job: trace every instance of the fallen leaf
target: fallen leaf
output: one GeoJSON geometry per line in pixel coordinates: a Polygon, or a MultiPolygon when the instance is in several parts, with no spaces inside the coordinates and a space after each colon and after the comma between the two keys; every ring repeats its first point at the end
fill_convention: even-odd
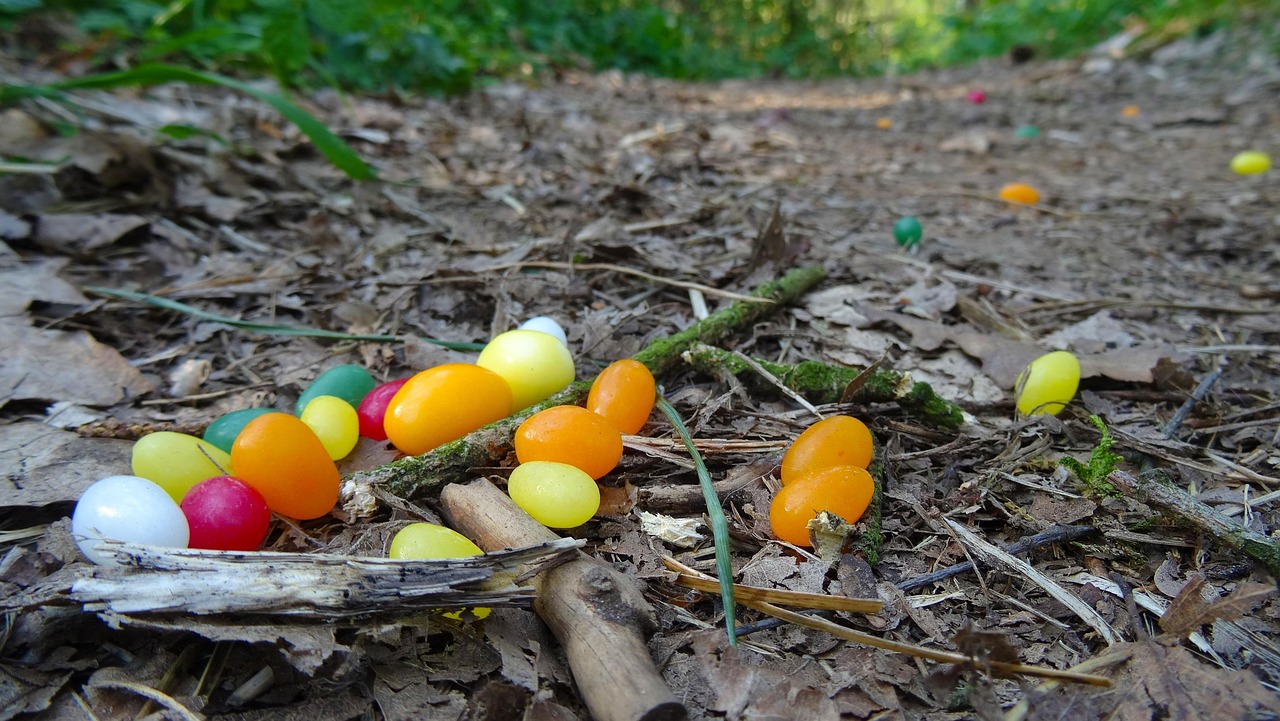
{"type": "Polygon", "coordinates": [[[141,216],[109,214],[68,213],[64,214],[45,214],[37,217],[34,236],[35,243],[47,250],[74,256],[83,255],[112,244],[123,238],[149,226],[149,221],[141,216]]]}
{"type": "Polygon", "coordinates": [[[1263,601],[1276,593],[1275,585],[1246,582],[1242,582],[1226,597],[1217,600],[1212,594],[1206,599],[1204,576],[1198,573],[1193,575],[1160,619],[1160,627],[1168,638],[1179,639],[1203,626],[1219,620],[1233,621],[1245,615],[1263,601]]]}
{"type": "Polygon", "coordinates": [[[76,500],[88,486],[106,476],[130,473],[132,443],[128,441],[97,438],[81,438],[75,433],[57,429],[45,424],[29,422],[20,422],[4,427],[0,450],[0,471],[3,475],[3,506],[39,506],[76,500]]]}

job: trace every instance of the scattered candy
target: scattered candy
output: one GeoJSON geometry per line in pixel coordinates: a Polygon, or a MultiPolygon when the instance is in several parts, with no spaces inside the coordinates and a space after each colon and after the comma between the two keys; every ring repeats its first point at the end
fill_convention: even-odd
{"type": "Polygon", "coordinates": [[[369,371],[360,366],[349,364],[334,367],[318,376],[304,391],[298,399],[295,406],[295,414],[300,416],[309,402],[314,398],[324,395],[340,398],[350,404],[353,408],[358,406],[366,395],[375,387],[376,383],[369,371]]]}
{"type": "Polygon", "coordinates": [[[893,122],[891,118],[883,117],[876,120],[876,127],[883,130],[889,130],[893,128],[893,122]]]}
{"type": "Polygon", "coordinates": [[[1234,156],[1230,165],[1232,171],[1241,175],[1252,175],[1264,173],[1271,168],[1271,159],[1266,153],[1258,151],[1245,151],[1234,156]]]}
{"type": "Polygon", "coordinates": [[[607,418],[579,406],[562,405],[546,409],[531,416],[520,425],[515,434],[514,445],[517,457],[522,464],[532,461],[549,461],[571,465],[585,472],[594,480],[602,477],[614,469],[622,456],[623,448],[620,432],[607,418]]]}
{"type": "Polygon", "coordinates": [[[388,439],[384,426],[384,420],[389,404],[398,391],[409,379],[405,378],[392,381],[378,385],[366,395],[357,409],[360,435],[376,441],[384,441],[388,439]]]}
{"type": "Polygon", "coordinates": [[[315,433],[323,445],[330,459],[336,461],[346,457],[354,448],[359,438],[359,418],[355,409],[347,402],[337,397],[324,395],[311,399],[299,418],[315,433]]]}
{"type": "MultiPolygon", "coordinates": [[[[427,560],[464,558],[482,555],[483,551],[468,538],[449,528],[434,524],[420,522],[411,524],[400,530],[393,538],[389,552],[389,557],[395,559],[427,560]]],[[[469,609],[476,618],[482,619],[490,615],[490,609],[486,608],[469,609]]],[[[443,614],[447,617],[461,620],[462,611],[443,614]]]]}
{"type": "Polygon", "coordinates": [[[1141,111],[1138,105],[1127,105],[1122,110],[1122,115],[1127,118],[1133,118],[1139,116],[1141,111]]]}
{"type": "Polygon", "coordinates": [[[232,459],[226,452],[205,440],[189,435],[166,431],[149,434],[138,440],[132,448],[132,475],[149,480],[164,489],[175,503],[180,502],[186,492],[197,483],[203,480],[232,472],[232,459]]]}
{"type": "Polygon", "coordinates": [[[906,248],[910,248],[918,244],[922,238],[923,232],[922,226],[918,218],[914,216],[904,216],[897,221],[893,227],[893,235],[896,243],[900,246],[906,248]]]}
{"type": "Polygon", "coordinates": [[[1039,129],[1033,125],[1021,125],[1015,131],[1015,136],[1019,138],[1028,139],[1038,138],[1041,134],[1039,129]]]}
{"type": "Polygon", "coordinates": [[[551,528],[574,528],[584,523],[594,516],[600,505],[599,487],[587,473],[572,465],[545,461],[532,461],[521,464],[513,470],[508,483],[508,492],[513,501],[537,521],[551,528]]]}
{"type": "MultiPolygon", "coordinates": [[[[454,363],[427,369],[410,378],[392,398],[384,418],[384,429],[390,441],[401,451],[410,455],[422,454],[490,423],[506,417],[513,409],[511,388],[503,377],[492,371],[477,365],[454,363]]],[[[552,346],[567,353],[557,341],[546,334],[529,331],[518,331],[542,338],[552,346]]]]}
{"type": "Polygon", "coordinates": [[[837,415],[818,421],[801,433],[789,447],[782,460],[780,476],[784,487],[811,472],[838,466],[854,466],[866,469],[873,456],[873,440],[871,432],[860,420],[845,415],[837,415]]]}
{"type": "Polygon", "coordinates": [[[558,339],[546,333],[528,330],[514,330],[500,334],[490,341],[479,355],[476,365],[498,374],[510,384],[512,396],[512,410],[521,410],[547,398],[564,388],[573,381],[575,374],[573,359],[568,350],[558,339]]]}
{"type": "Polygon", "coordinates": [[[811,471],[783,486],[774,497],[770,507],[770,522],[774,535],[787,542],[806,547],[811,545],[807,524],[825,510],[851,523],[856,522],[866,510],[874,492],[874,481],[866,470],[855,466],[837,466],[811,471]]]}
{"type": "Polygon", "coordinates": [[[105,539],[180,548],[187,547],[189,536],[187,521],[178,505],[166,490],[146,479],[135,476],[119,475],[105,478],[91,485],[79,499],[72,515],[71,533],[81,551],[91,562],[101,565],[119,565],[113,555],[100,551],[97,541],[105,539]]]}
{"type": "Polygon", "coordinates": [[[968,93],[967,98],[971,103],[978,105],[985,103],[986,99],[986,95],[984,91],[980,90],[974,90],[968,93]]]}
{"type": "Polygon", "coordinates": [[[1033,205],[1039,202],[1040,196],[1039,192],[1031,186],[1021,183],[1011,183],[1002,187],[999,193],[999,197],[1003,200],[1007,202],[1030,205],[1033,205]]]}
{"type": "Polygon", "coordinates": [[[622,434],[636,434],[642,429],[652,412],[656,397],[656,382],[652,374],[644,364],[631,359],[623,359],[610,364],[597,376],[590,390],[586,406],[588,410],[604,417],[616,426],[622,434]]]}
{"type": "Polygon", "coordinates": [[[225,414],[214,421],[207,427],[203,435],[203,439],[229,454],[236,437],[249,422],[258,417],[275,411],[269,408],[255,408],[233,411],[225,414]]]}
{"type": "Polygon", "coordinates": [[[255,488],[230,475],[206,479],[192,487],[179,505],[190,528],[190,548],[235,551],[256,551],[265,539],[269,530],[271,515],[266,501],[255,488]]]}
{"type": "Polygon", "coordinates": [[[546,333],[555,337],[564,345],[567,347],[567,336],[562,326],[554,319],[548,316],[537,316],[527,320],[518,327],[519,330],[528,330],[546,333]]]}
{"type": "Polygon", "coordinates": [[[321,441],[309,427],[296,417],[281,413],[271,413],[253,420],[239,433],[230,456],[237,477],[260,492],[272,511],[300,520],[314,519],[327,514],[337,502],[340,479],[338,471],[321,441]]]}
{"type": "Polygon", "coordinates": [[[1017,381],[1015,391],[1017,410],[1024,415],[1048,414],[1056,415],[1074,398],[1080,379],[1080,365],[1075,356],[1066,351],[1054,351],[1036,359],[1023,370],[1017,381]]]}

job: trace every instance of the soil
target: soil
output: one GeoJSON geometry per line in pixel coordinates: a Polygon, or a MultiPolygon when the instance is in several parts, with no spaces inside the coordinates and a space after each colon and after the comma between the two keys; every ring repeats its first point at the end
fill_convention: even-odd
{"type": "MultiPolygon", "coordinates": [[[[1266,567],[1141,495],[1114,495],[1060,466],[1063,457],[1087,463],[1107,427],[1124,472],[1162,470],[1175,486],[1266,538],[1280,522],[1270,494],[1280,485],[1276,366],[1280,344],[1280,174],[1233,175],[1230,158],[1248,148],[1280,154],[1280,63],[1240,34],[1178,41],[1145,58],[985,64],[907,77],[801,83],[756,80],[696,85],[609,73],[491,86],[457,99],[349,97],[326,91],[300,100],[377,169],[380,181],[351,182],[266,105],[219,88],[174,86],[77,94],[70,105],[29,101],[3,111],[0,154],[42,164],[0,176],[0,271],[5,281],[0,453],[6,472],[0,579],[10,600],[89,571],[69,538],[66,517],[79,493],[97,478],[129,472],[130,440],[153,430],[197,431],[231,409],[271,406],[288,412],[308,381],[334,364],[361,363],[381,381],[475,355],[420,339],[479,343],[538,314],[563,323],[582,378],[696,322],[703,302],[713,310],[798,266],[821,265],[827,280],[803,298],[720,342],[721,347],[784,365],[809,360],[860,369],[876,363],[927,383],[967,412],[962,428],[939,426],[896,403],[803,405],[762,378],[681,366],[657,379],[702,445],[713,479],[723,482],[738,584],[884,600],[882,614],[837,614],[836,622],[885,638],[971,654],[974,663],[952,668],[794,626],[753,629],[761,614],[739,607],[740,645],[728,647],[718,600],[671,583],[662,555],[715,574],[698,481],[666,420],[656,413],[604,483],[606,507],[573,535],[596,557],[639,582],[656,614],[651,655],[690,718],[1272,718],[1280,703],[1280,611],[1266,567]],[[813,554],[773,539],[767,515],[784,446],[817,418],[813,412],[861,417],[879,440],[882,541],[813,554]],[[1084,377],[1074,402],[1058,416],[1017,416],[1013,386],[1028,361],[1057,348],[1079,356],[1084,377]],[[953,521],[999,547],[1059,525],[1092,526],[1091,536],[1041,546],[1020,556],[1095,614],[1089,621],[1026,574],[989,557],[947,523],[953,521]],[[95,287],[139,291],[245,321],[400,337],[397,343],[277,335],[93,291],[95,287]],[[1116,685],[1098,689],[995,674],[990,659],[1099,673],[1116,685]],[[925,236],[916,249],[897,247],[891,228],[904,214],[919,217],[925,236]],[[911,579],[974,557],[982,569],[913,588],[911,579]],[[1034,207],[1002,202],[999,188],[1018,181],[1040,190],[1034,207]],[[691,547],[640,512],[690,519],[691,547]]],[[[144,711],[174,718],[590,718],[559,645],[526,604],[468,623],[430,616],[342,622],[99,612],[70,604],[65,596],[6,615],[0,655],[0,717],[131,719],[144,711]]],[[[276,521],[269,550],[383,556],[393,534],[411,520],[439,521],[437,499],[379,493],[360,514],[349,506],[307,523],[276,521]]],[[[341,469],[351,474],[395,459],[394,451],[366,439],[341,469]]],[[[11,80],[49,82],[47,59],[0,62],[11,80]]],[[[470,472],[502,483],[515,456],[470,472]]]]}

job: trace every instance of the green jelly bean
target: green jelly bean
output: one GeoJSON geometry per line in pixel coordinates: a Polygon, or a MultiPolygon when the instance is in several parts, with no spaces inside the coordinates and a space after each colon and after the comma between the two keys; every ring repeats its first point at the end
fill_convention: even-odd
{"type": "Polygon", "coordinates": [[[308,386],[299,398],[295,406],[295,414],[300,416],[308,403],[317,396],[332,396],[342,399],[353,407],[358,407],[363,398],[375,387],[376,382],[366,369],[357,365],[349,364],[335,367],[321,374],[308,386]]]}
{"type": "Polygon", "coordinates": [[[915,245],[920,242],[923,234],[922,226],[918,218],[914,216],[904,216],[897,221],[893,228],[893,233],[895,240],[899,246],[906,247],[910,247],[915,245]]]}
{"type": "Polygon", "coordinates": [[[230,453],[236,437],[249,422],[262,415],[276,411],[269,408],[255,408],[233,411],[225,414],[214,421],[208,426],[203,434],[203,439],[226,452],[230,453]]]}

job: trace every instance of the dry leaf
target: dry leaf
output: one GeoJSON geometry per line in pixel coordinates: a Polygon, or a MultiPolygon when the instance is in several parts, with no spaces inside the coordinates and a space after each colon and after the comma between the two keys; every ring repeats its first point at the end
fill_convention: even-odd
{"type": "Polygon", "coordinates": [[[4,474],[2,506],[39,506],[76,500],[88,486],[106,476],[130,473],[132,443],[124,440],[80,438],[77,434],[38,423],[21,422],[4,427],[0,450],[0,473],[4,474]]]}
{"type": "Polygon", "coordinates": [[[1250,582],[1242,582],[1227,596],[1221,599],[1205,598],[1204,590],[1205,582],[1202,573],[1193,575],[1186,585],[1170,605],[1168,610],[1160,619],[1160,625],[1167,638],[1180,639],[1203,626],[1219,620],[1233,621],[1245,615],[1263,601],[1276,593],[1276,586],[1250,582]]]}

